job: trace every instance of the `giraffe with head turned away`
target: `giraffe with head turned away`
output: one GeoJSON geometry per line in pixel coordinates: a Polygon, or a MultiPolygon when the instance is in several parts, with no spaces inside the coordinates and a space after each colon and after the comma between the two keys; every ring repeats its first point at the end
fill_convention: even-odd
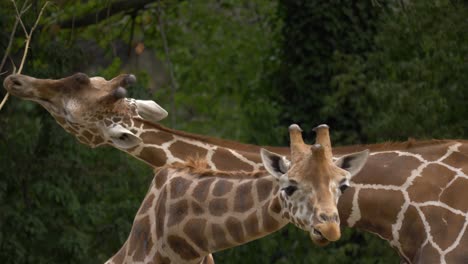
{"type": "Polygon", "coordinates": [[[281,156],[265,149],[261,149],[261,157],[266,171],[253,172],[223,172],[209,169],[205,160],[198,160],[179,165],[169,165],[157,172],[149,190],[135,218],[131,232],[124,246],[106,264],[137,263],[199,263],[211,253],[248,242],[271,233],[290,223],[308,232],[312,241],[319,245],[325,245],[340,238],[341,234],[337,206],[338,198],[341,194],[340,188],[355,174],[361,169],[367,159],[368,151],[363,151],[345,156],[333,162],[327,125],[322,125],[316,128],[317,136],[315,145],[310,146],[304,143],[299,126],[291,125],[289,129],[291,143],[291,162],[281,156]],[[336,165],[347,166],[346,170],[336,165]]]}
{"type": "MultiPolygon", "coordinates": [[[[468,142],[464,140],[442,140],[420,141],[411,140],[407,142],[361,146],[335,147],[334,152],[337,157],[367,148],[371,150],[369,158],[361,172],[349,180],[350,187],[345,191],[346,185],[341,186],[344,193],[338,205],[342,225],[363,229],[373,233],[390,242],[391,246],[395,248],[405,263],[467,263],[468,255],[468,202],[468,151],[468,142]]],[[[117,89],[135,81],[131,75],[122,75],[108,82],[98,76],[86,81],[87,76],[80,74],[58,80],[42,80],[22,75],[13,75],[5,79],[4,85],[11,94],[40,103],[54,116],[58,123],[90,147],[108,143],[126,151],[154,166],[185,161],[191,154],[206,159],[209,168],[232,171],[244,170],[253,171],[261,168],[260,147],[212,138],[169,129],[155,123],[157,119],[165,116],[166,112],[152,103],[124,98],[117,100],[115,105],[124,105],[128,111],[114,111],[123,107],[110,107],[97,118],[92,112],[100,113],[93,106],[89,109],[83,108],[94,122],[72,117],[83,115],[72,105],[93,104],[85,100],[105,93],[92,93],[96,90],[117,89]],[[137,145],[132,148],[119,147],[116,138],[117,133],[109,133],[110,127],[106,124],[111,124],[121,129],[124,142],[136,136],[137,145]],[[84,90],[79,93],[73,92],[73,88],[84,90]],[[80,78],[85,80],[81,85],[80,78]]],[[[287,157],[290,148],[268,148],[287,157]]],[[[121,97],[123,88],[119,91],[116,95],[121,97]]]]}
{"type": "MultiPolygon", "coordinates": [[[[111,145],[130,154],[154,167],[158,167],[168,164],[184,162],[190,156],[196,156],[207,159],[209,168],[228,171],[258,171],[262,166],[258,146],[249,145],[236,142],[207,137],[170,129],[156,123],[167,116],[167,112],[152,100],[137,100],[130,98],[125,98],[126,87],[136,82],[135,75],[123,74],[108,81],[101,77],[89,77],[81,72],[71,76],[57,80],[47,79],[39,79],[24,75],[10,75],[4,81],[4,86],[11,94],[24,99],[35,101],[44,107],[66,131],[74,135],[80,142],[92,147],[111,145]]],[[[288,154],[288,148],[267,148],[283,154],[288,154]]]]}

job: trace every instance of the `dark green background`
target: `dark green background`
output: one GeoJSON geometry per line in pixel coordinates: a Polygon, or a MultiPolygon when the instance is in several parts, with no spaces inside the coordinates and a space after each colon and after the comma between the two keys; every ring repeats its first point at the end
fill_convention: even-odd
{"type": "MultiPolygon", "coordinates": [[[[405,1],[234,0],[184,1],[157,1],[142,8],[126,7],[120,13],[111,8],[122,6],[120,1],[85,1],[57,0],[48,6],[33,37],[30,53],[23,73],[44,78],[59,78],[78,71],[110,78],[121,72],[132,72],[138,76],[138,84],[129,90],[130,96],[141,99],[153,99],[167,109],[170,115],[162,124],[173,128],[255,144],[287,145],[287,126],[292,123],[300,123],[310,141],[314,138],[310,128],[322,123],[330,124],[334,145],[344,145],[416,138],[467,138],[468,124],[468,6],[465,1],[427,0],[405,1]],[[177,84],[174,97],[170,83],[170,68],[177,84]],[[146,52],[137,57],[135,48],[144,45],[146,52]],[[73,27],[68,22],[73,19],[87,22],[73,27]],[[99,15],[94,14],[100,10],[110,10],[99,15]],[[164,49],[165,38],[169,53],[164,49]]],[[[152,178],[151,168],[112,148],[91,149],[80,144],[56,124],[46,111],[33,103],[11,98],[0,114],[0,263],[102,263],[116,252],[126,239],[135,213],[152,178]]],[[[304,232],[291,226],[260,240],[215,254],[217,263],[399,263],[398,257],[385,242],[373,235],[346,228],[340,241],[324,248],[315,247],[304,232]]],[[[3,57],[15,17],[11,1],[0,1],[0,50],[3,57]]],[[[12,50],[12,60],[18,65],[25,41],[22,28],[18,27],[12,50]]],[[[25,27],[31,28],[44,0],[34,1],[24,19],[25,27]]],[[[2,72],[12,68],[10,59],[2,72]]],[[[133,6],[145,1],[137,0],[133,6]]]]}

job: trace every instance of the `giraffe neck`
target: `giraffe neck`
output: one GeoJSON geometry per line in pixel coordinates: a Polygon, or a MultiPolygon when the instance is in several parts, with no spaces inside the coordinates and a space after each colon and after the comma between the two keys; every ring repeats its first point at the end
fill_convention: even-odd
{"type": "Polygon", "coordinates": [[[254,175],[220,175],[212,174],[204,175],[188,173],[186,169],[163,168],[155,175],[154,181],[137,214],[128,240],[118,253],[106,263],[131,263],[140,261],[162,263],[199,263],[206,256],[213,252],[243,244],[276,231],[287,224],[288,220],[282,216],[283,212],[282,201],[280,197],[278,183],[273,177],[258,173],[254,175]]]}
{"type": "MultiPolygon", "coordinates": [[[[167,128],[157,124],[150,123],[141,119],[134,119],[132,131],[142,139],[142,143],[136,147],[125,151],[130,154],[154,167],[159,167],[166,164],[181,163],[185,162],[189,158],[199,158],[206,159],[210,168],[214,170],[231,171],[258,171],[262,166],[260,156],[260,146],[250,145],[232,141],[218,139],[184,132],[167,128]]],[[[287,154],[289,150],[288,148],[269,148],[280,153],[287,154]]]]}
{"type": "Polygon", "coordinates": [[[371,153],[367,163],[363,170],[351,180],[351,186],[339,200],[339,211],[342,223],[350,227],[357,227],[371,232],[390,242],[391,246],[397,249],[401,257],[408,263],[463,263],[468,259],[468,255],[462,250],[468,246],[468,192],[468,141],[435,141],[412,145],[401,148],[402,144],[398,145],[399,149],[383,150],[381,145],[371,153]]]}

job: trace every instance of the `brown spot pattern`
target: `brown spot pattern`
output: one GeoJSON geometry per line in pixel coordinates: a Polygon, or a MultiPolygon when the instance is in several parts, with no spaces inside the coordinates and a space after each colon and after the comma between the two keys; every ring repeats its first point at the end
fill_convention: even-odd
{"type": "Polygon", "coordinates": [[[169,245],[175,253],[179,254],[182,259],[187,260],[193,260],[200,257],[200,254],[184,239],[178,236],[173,235],[169,235],[167,241],[169,245]]]}
{"type": "Polygon", "coordinates": [[[166,181],[167,180],[168,170],[167,168],[162,168],[164,169],[159,170],[157,174],[155,176],[155,185],[157,189],[160,189],[166,181]]]}
{"type": "Polygon", "coordinates": [[[181,177],[177,177],[172,179],[171,180],[171,192],[170,190],[171,196],[170,194],[171,199],[175,199],[180,197],[184,195],[192,182],[188,180],[181,177]]]}
{"type": "Polygon", "coordinates": [[[190,219],[186,224],[183,230],[184,232],[190,240],[202,250],[206,252],[208,251],[208,242],[205,235],[205,229],[207,221],[204,219],[190,219]]]}
{"type": "Polygon", "coordinates": [[[190,156],[200,157],[205,157],[207,153],[207,150],[203,148],[187,143],[181,141],[177,141],[170,146],[169,149],[173,156],[183,160],[185,160],[190,156]],[[189,150],[191,151],[186,151],[189,150]]]}
{"type": "Polygon", "coordinates": [[[125,241],[125,243],[122,247],[118,252],[118,253],[113,256],[112,259],[113,263],[123,263],[126,255],[126,248],[128,244],[125,241]]]}
{"type": "MultiPolygon", "coordinates": [[[[431,261],[438,260],[440,259],[440,256],[437,250],[429,243],[420,251],[420,253],[415,257],[414,262],[415,263],[431,263],[431,261]]],[[[457,262],[447,262],[450,263],[459,263],[457,262]]]]}
{"type": "Polygon", "coordinates": [[[248,216],[244,222],[244,226],[246,230],[247,235],[256,237],[260,232],[259,231],[259,223],[258,218],[255,211],[248,216]]]}
{"type": "Polygon", "coordinates": [[[169,216],[167,224],[168,227],[178,224],[188,215],[188,202],[185,200],[181,200],[169,206],[169,216]]]}
{"type": "Polygon", "coordinates": [[[159,239],[163,234],[164,226],[165,222],[166,208],[166,203],[167,193],[166,188],[164,188],[161,194],[159,199],[157,200],[156,209],[156,238],[159,239]]]}
{"type": "Polygon", "coordinates": [[[369,156],[368,160],[360,173],[353,177],[353,182],[364,184],[374,184],[391,185],[400,186],[406,182],[407,175],[411,175],[411,171],[417,168],[422,163],[415,158],[406,156],[399,156],[395,153],[383,153],[378,155],[369,156]],[[375,177],[375,175],[392,175],[392,177],[375,177]]]}
{"type": "Polygon", "coordinates": [[[213,238],[215,243],[215,246],[217,250],[221,250],[227,248],[231,246],[231,243],[228,242],[226,238],[226,235],[224,231],[220,225],[216,224],[212,224],[211,226],[213,238]]]}
{"type": "Polygon", "coordinates": [[[252,171],[253,167],[250,165],[242,161],[235,156],[227,150],[224,148],[218,148],[212,157],[212,161],[216,164],[217,169],[222,170],[228,171],[237,170],[252,171]]]}
{"type": "Polygon", "coordinates": [[[273,187],[273,183],[271,180],[265,179],[259,179],[256,184],[257,189],[258,201],[260,202],[264,200],[270,196],[273,187]]]}
{"type": "Polygon", "coordinates": [[[215,216],[220,216],[224,214],[228,211],[228,200],[225,198],[216,198],[212,200],[211,200],[209,204],[209,208],[210,214],[214,215],[215,216]]]}
{"type": "Polygon", "coordinates": [[[154,258],[155,263],[153,264],[169,264],[171,263],[169,258],[162,256],[158,251],[155,256],[155,260],[154,258]]]}
{"type": "Polygon", "coordinates": [[[163,150],[152,147],[144,147],[139,156],[140,157],[144,160],[153,165],[157,167],[165,165],[167,158],[166,154],[163,150]]]}
{"type": "Polygon", "coordinates": [[[195,199],[200,202],[204,202],[205,201],[207,196],[209,193],[209,189],[215,178],[209,178],[198,182],[197,186],[194,189],[192,194],[195,199]]]}
{"type": "Polygon", "coordinates": [[[387,190],[379,190],[363,189],[359,192],[358,200],[361,210],[361,219],[356,223],[357,227],[361,227],[374,232],[378,233],[383,237],[388,240],[392,239],[391,224],[396,222],[397,215],[401,209],[401,207],[404,202],[403,194],[399,191],[387,190]]]}
{"type": "Polygon", "coordinates": [[[152,192],[151,194],[150,194],[146,197],[145,198],[141,207],[138,213],[138,215],[144,214],[152,207],[155,196],[152,192]]]}
{"type": "Polygon", "coordinates": [[[105,120],[104,118],[104,124],[107,126],[111,126],[113,123],[111,120],[106,118],[105,120]]]}
{"type": "Polygon", "coordinates": [[[93,136],[89,131],[86,130],[82,132],[82,136],[86,138],[87,138],[90,142],[93,136]]]}
{"type": "Polygon", "coordinates": [[[233,185],[233,183],[227,180],[221,179],[217,181],[214,186],[213,193],[214,196],[222,196],[226,194],[232,189],[233,185]]]}
{"type": "Polygon", "coordinates": [[[166,142],[173,140],[174,137],[171,134],[162,132],[155,132],[149,131],[147,132],[143,132],[140,136],[140,137],[144,143],[149,144],[161,145],[166,142]]]}
{"type": "Polygon", "coordinates": [[[437,164],[429,164],[421,173],[421,177],[416,177],[412,184],[408,189],[408,193],[411,200],[415,202],[437,201],[442,191],[442,187],[445,187],[454,177],[455,173],[447,168],[437,164]]]}
{"type": "Polygon", "coordinates": [[[338,210],[341,223],[346,223],[347,219],[349,219],[350,216],[352,211],[352,202],[355,192],[355,188],[350,187],[346,189],[346,190],[341,196],[339,199],[338,204],[338,210]]]}
{"type": "Polygon", "coordinates": [[[435,206],[427,206],[421,208],[431,229],[430,233],[433,237],[434,242],[443,250],[447,249],[456,239],[459,233],[463,226],[465,219],[463,216],[455,214],[448,210],[444,208],[435,206]]]}
{"type": "Polygon", "coordinates": [[[404,251],[405,255],[412,259],[415,257],[413,254],[418,251],[419,248],[426,239],[426,235],[423,223],[418,213],[417,209],[413,206],[409,206],[407,210],[404,215],[404,218],[401,229],[399,230],[400,236],[400,242],[404,251]]]}
{"type": "Polygon", "coordinates": [[[446,256],[446,263],[468,263],[468,254],[466,253],[466,249],[468,246],[468,229],[465,229],[465,233],[463,234],[461,238],[460,243],[453,251],[449,252],[446,256]]]}
{"type": "Polygon", "coordinates": [[[242,223],[237,219],[233,217],[229,217],[226,221],[225,224],[228,231],[231,236],[236,242],[241,243],[244,241],[244,231],[242,225],[242,223]]]}
{"type": "Polygon", "coordinates": [[[272,232],[277,230],[279,226],[279,224],[270,214],[269,210],[268,209],[269,205],[267,202],[262,208],[262,221],[263,229],[267,232],[272,232]]]}
{"type": "Polygon", "coordinates": [[[204,213],[204,209],[196,202],[194,201],[193,200],[191,204],[192,208],[193,214],[196,216],[200,215],[204,213]]]}
{"type": "Polygon", "coordinates": [[[297,211],[297,209],[298,209],[296,205],[295,204],[292,208],[292,213],[291,211],[292,215],[296,215],[297,211]]]}
{"type": "Polygon", "coordinates": [[[133,255],[133,259],[136,261],[143,261],[146,255],[151,249],[153,246],[153,242],[151,238],[149,215],[139,220],[135,221],[130,235],[129,252],[130,255],[133,255]]]}
{"type": "MultiPolygon", "coordinates": [[[[468,153],[463,154],[459,152],[455,152],[453,153],[445,159],[442,162],[447,164],[456,168],[460,168],[464,174],[468,174],[468,167],[466,164],[467,157],[468,153]]],[[[460,150],[462,148],[461,146],[460,150]]]]}
{"type": "Polygon", "coordinates": [[[272,201],[270,205],[270,210],[274,213],[278,214],[280,213],[282,208],[281,205],[280,201],[278,196],[276,196],[272,201]]]}
{"type": "Polygon", "coordinates": [[[453,208],[466,212],[468,211],[468,203],[465,201],[468,201],[468,193],[467,188],[468,184],[468,180],[463,178],[457,178],[447,189],[443,191],[440,200],[442,202],[453,208]]]}
{"type": "Polygon", "coordinates": [[[443,156],[448,151],[448,147],[452,144],[450,143],[443,143],[445,144],[435,145],[431,145],[423,146],[411,149],[408,150],[408,152],[421,155],[423,159],[429,161],[433,161],[437,160],[443,156]]]}
{"type": "Polygon", "coordinates": [[[253,204],[252,189],[252,183],[253,182],[249,181],[247,182],[239,185],[237,189],[234,201],[234,210],[237,212],[244,212],[252,208],[253,204]]]}

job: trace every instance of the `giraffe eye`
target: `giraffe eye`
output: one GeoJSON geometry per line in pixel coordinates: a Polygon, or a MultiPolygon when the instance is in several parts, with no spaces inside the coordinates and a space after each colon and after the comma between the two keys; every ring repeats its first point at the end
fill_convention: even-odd
{"type": "Polygon", "coordinates": [[[286,187],[282,189],[286,194],[287,196],[291,196],[297,189],[297,187],[293,185],[286,187]]]}
{"type": "Polygon", "coordinates": [[[340,185],[339,190],[340,188],[341,193],[343,193],[349,186],[347,184],[344,184],[340,185]]]}

